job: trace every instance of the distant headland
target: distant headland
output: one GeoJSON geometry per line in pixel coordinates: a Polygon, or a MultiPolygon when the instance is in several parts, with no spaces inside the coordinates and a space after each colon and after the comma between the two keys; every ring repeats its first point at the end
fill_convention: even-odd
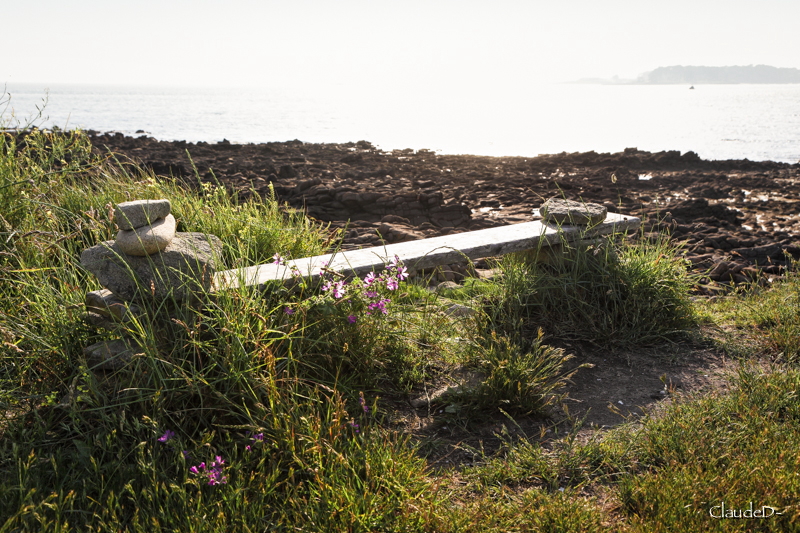
{"type": "Polygon", "coordinates": [[[698,66],[676,66],[660,67],[642,74],[635,79],[623,79],[616,77],[610,79],[592,78],[584,78],[575,83],[600,84],[716,84],[777,84],[800,83],[800,69],[794,68],[782,68],[765,65],[750,65],[748,66],[726,66],[720,67],[698,66]]]}

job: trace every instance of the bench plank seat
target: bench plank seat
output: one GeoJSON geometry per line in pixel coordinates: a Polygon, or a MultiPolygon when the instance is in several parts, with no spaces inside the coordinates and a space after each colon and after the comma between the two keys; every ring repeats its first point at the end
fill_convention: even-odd
{"type": "Polygon", "coordinates": [[[609,213],[604,221],[587,231],[585,227],[553,224],[536,221],[491,228],[381,246],[346,251],[287,261],[285,265],[278,265],[273,263],[216,272],[214,280],[214,290],[222,290],[241,286],[263,286],[269,283],[293,278],[292,267],[302,276],[318,277],[323,267],[349,275],[363,276],[372,271],[379,271],[396,255],[411,272],[464,261],[465,257],[472,260],[534,249],[580,238],[587,238],[618,232],[628,232],[639,227],[640,219],[625,215],[609,213]]]}

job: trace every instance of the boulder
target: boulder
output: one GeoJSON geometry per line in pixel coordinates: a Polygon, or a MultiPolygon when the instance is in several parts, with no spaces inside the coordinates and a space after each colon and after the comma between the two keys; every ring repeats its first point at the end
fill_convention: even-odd
{"type": "Polygon", "coordinates": [[[120,250],[117,243],[108,240],[83,251],[81,258],[81,265],[95,275],[103,286],[124,300],[161,300],[171,297],[180,302],[191,298],[196,293],[206,291],[211,287],[214,272],[218,269],[222,248],[222,244],[218,237],[199,233],[177,233],[168,246],[158,254],[140,257],[127,255],[120,250]]]}
{"type": "Polygon", "coordinates": [[[85,305],[88,312],[97,314],[114,321],[121,322],[125,322],[129,321],[131,317],[140,313],[139,308],[120,299],[107,289],[88,292],[85,299],[85,305]]]}
{"type": "Polygon", "coordinates": [[[151,224],[128,230],[120,230],[117,235],[116,240],[116,245],[121,252],[132,256],[140,256],[152,255],[165,249],[173,239],[176,233],[176,221],[173,215],[169,214],[164,218],[162,218],[151,224]]]}
{"type": "Polygon", "coordinates": [[[545,222],[553,222],[558,224],[581,225],[592,225],[600,223],[604,221],[608,212],[607,208],[599,204],[580,202],[558,198],[550,198],[542,204],[539,210],[539,214],[543,217],[545,222]]]}
{"type": "Polygon", "coordinates": [[[120,230],[130,230],[142,227],[150,224],[161,218],[164,218],[171,213],[171,205],[169,199],[162,199],[158,200],[138,200],[119,203],[115,209],[115,221],[120,230]]]}
{"type": "Polygon", "coordinates": [[[143,352],[134,342],[129,340],[118,339],[111,341],[102,341],[85,348],[83,350],[90,368],[97,368],[107,370],[118,370],[125,366],[131,360],[133,356],[143,352]]]}
{"type": "Polygon", "coordinates": [[[125,331],[126,327],[122,324],[114,319],[98,313],[93,310],[87,310],[87,313],[84,319],[86,323],[96,328],[105,330],[117,333],[121,333],[125,331]]]}

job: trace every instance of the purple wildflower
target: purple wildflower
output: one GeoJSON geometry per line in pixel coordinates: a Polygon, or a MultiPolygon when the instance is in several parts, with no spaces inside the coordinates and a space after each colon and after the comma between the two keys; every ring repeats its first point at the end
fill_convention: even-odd
{"type": "Polygon", "coordinates": [[[182,452],[184,459],[188,459],[190,458],[190,454],[187,450],[183,450],[182,452]]]}
{"type": "Polygon", "coordinates": [[[225,462],[220,456],[216,456],[214,461],[209,464],[207,469],[204,461],[197,466],[193,466],[189,469],[192,474],[204,476],[207,480],[207,484],[213,486],[227,483],[227,476],[223,476],[223,466],[225,462]]]}
{"type": "Polygon", "coordinates": [[[285,264],[285,260],[279,253],[275,253],[273,256],[273,260],[274,264],[279,265],[283,265],[285,264]]]}
{"type": "Polygon", "coordinates": [[[348,423],[355,431],[356,433],[360,433],[360,426],[356,422],[352,421],[348,423]]]}
{"type": "Polygon", "coordinates": [[[368,306],[369,311],[366,313],[371,315],[371,311],[379,311],[383,314],[389,314],[386,308],[386,304],[390,302],[390,299],[381,299],[380,301],[371,303],[368,306]]]}
{"type": "Polygon", "coordinates": [[[375,273],[374,272],[370,272],[365,276],[364,281],[365,286],[369,286],[378,279],[375,275],[375,273]]]}
{"type": "Polygon", "coordinates": [[[339,281],[334,283],[332,287],[333,289],[333,293],[335,298],[342,298],[346,291],[345,284],[347,283],[343,281],[339,281]]]}
{"type": "Polygon", "coordinates": [[[289,307],[286,307],[284,311],[286,315],[291,315],[295,314],[295,310],[289,307]]]}
{"type": "Polygon", "coordinates": [[[369,412],[369,407],[366,403],[366,401],[362,392],[361,394],[360,392],[359,402],[365,414],[369,412]]]}
{"type": "Polygon", "coordinates": [[[364,295],[368,298],[376,298],[379,296],[378,292],[374,291],[365,291],[364,295]]]}
{"type": "Polygon", "coordinates": [[[349,315],[347,319],[348,319],[348,322],[352,324],[356,323],[357,319],[358,318],[354,315],[349,315]]]}
{"type": "Polygon", "coordinates": [[[162,436],[158,438],[158,441],[161,442],[165,443],[174,438],[176,434],[172,431],[168,429],[169,430],[166,430],[162,436]]]}
{"type": "Polygon", "coordinates": [[[399,266],[396,271],[396,275],[398,280],[401,281],[405,280],[408,276],[408,270],[407,268],[403,266],[399,266]]]}
{"type": "Polygon", "coordinates": [[[386,280],[386,288],[389,290],[393,290],[391,291],[398,289],[399,285],[398,279],[394,278],[390,278],[386,280]]]}

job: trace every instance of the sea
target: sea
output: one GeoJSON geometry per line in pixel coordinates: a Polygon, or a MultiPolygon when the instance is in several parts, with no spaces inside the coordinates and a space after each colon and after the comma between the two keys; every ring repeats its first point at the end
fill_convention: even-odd
{"type": "Polygon", "coordinates": [[[618,152],[631,147],[654,152],[665,150],[692,151],[709,160],[742,159],[800,163],[800,84],[758,85],[604,85],[575,84],[505,85],[500,81],[473,87],[324,85],[295,87],[229,88],[74,85],[31,83],[6,84],[0,103],[0,120],[5,127],[79,128],[137,136],[146,135],[161,140],[251,143],[297,140],[316,143],[339,143],[366,140],[382,150],[425,149],[444,154],[464,154],[525,157],[565,152],[618,152]]]}

